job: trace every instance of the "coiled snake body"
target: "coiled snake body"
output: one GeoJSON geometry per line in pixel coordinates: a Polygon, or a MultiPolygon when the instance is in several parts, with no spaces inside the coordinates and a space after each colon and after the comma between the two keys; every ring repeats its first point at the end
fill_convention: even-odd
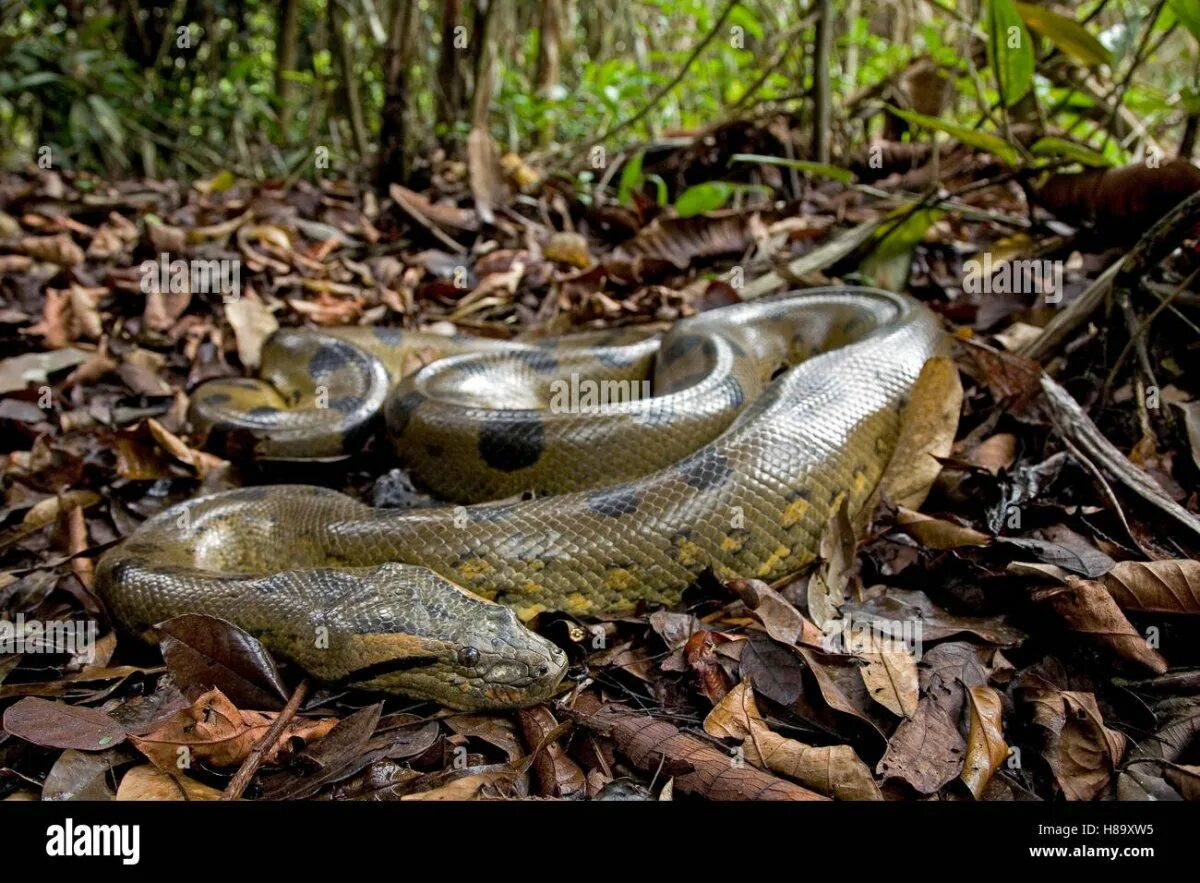
{"type": "Polygon", "coordinates": [[[551,496],[419,510],[375,510],[335,491],[305,486],[250,487],[194,499],[153,517],[101,560],[96,584],[118,620],[146,637],[156,622],[190,611],[220,616],[259,636],[267,647],[324,680],[432,699],[454,708],[506,707],[537,702],[554,693],[567,666],[563,652],[521,624],[543,610],[583,615],[674,603],[703,570],[775,581],[813,561],[823,527],[844,498],[852,513],[868,499],[892,454],[902,404],[924,363],[942,344],[934,316],[907,297],[873,290],[842,288],[781,295],[718,309],[680,322],[661,339],[588,335],[546,344],[502,344],[354,329],[340,337],[294,332],[276,335],[259,381],[223,381],[201,387],[193,398],[192,422],[209,431],[248,430],[260,437],[267,456],[320,456],[353,451],[381,408],[402,458],[438,495],[463,501],[533,491],[551,496]],[[654,395],[588,406],[587,380],[638,383],[652,372],[654,395]],[[451,353],[396,381],[417,358],[451,353]]]}

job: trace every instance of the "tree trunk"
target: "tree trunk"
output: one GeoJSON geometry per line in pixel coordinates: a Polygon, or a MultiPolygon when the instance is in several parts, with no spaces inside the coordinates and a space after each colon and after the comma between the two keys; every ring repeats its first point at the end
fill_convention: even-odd
{"type": "Polygon", "coordinates": [[[828,163],[830,159],[830,139],[832,92],[830,67],[832,62],[831,50],[833,23],[833,0],[820,0],[820,17],[817,24],[813,76],[814,114],[814,129],[811,154],[814,160],[821,163],[828,163]]]}
{"type": "Polygon", "coordinates": [[[275,92],[280,102],[279,123],[280,132],[283,142],[287,144],[292,113],[293,93],[293,82],[287,75],[296,69],[299,14],[299,0],[284,0],[279,9],[279,20],[276,44],[277,64],[275,74],[275,92]]]}
{"type": "Polygon", "coordinates": [[[536,75],[535,81],[537,88],[542,95],[547,95],[560,81],[560,50],[562,17],[561,0],[543,0],[541,15],[536,75]]]}
{"type": "Polygon", "coordinates": [[[327,6],[331,36],[331,48],[339,68],[341,83],[341,93],[344,98],[356,149],[362,162],[366,161],[370,152],[368,133],[364,117],[359,82],[354,69],[354,47],[345,30],[345,11],[336,0],[331,0],[327,6]]]}
{"type": "Polygon", "coordinates": [[[388,42],[385,54],[385,97],[381,121],[379,161],[376,176],[377,188],[383,193],[391,182],[407,180],[409,168],[406,148],[408,101],[409,59],[418,0],[397,0],[392,21],[390,25],[388,42]]]}
{"type": "Polygon", "coordinates": [[[468,50],[454,44],[459,38],[458,29],[465,27],[462,0],[444,0],[442,7],[441,52],[439,60],[437,81],[435,88],[437,122],[445,127],[448,135],[452,133],[454,125],[462,120],[465,108],[466,82],[463,62],[468,50]]]}

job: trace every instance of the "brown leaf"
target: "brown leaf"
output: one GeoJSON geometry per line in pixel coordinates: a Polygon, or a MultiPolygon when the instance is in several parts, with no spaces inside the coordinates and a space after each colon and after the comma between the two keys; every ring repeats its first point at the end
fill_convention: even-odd
{"type": "Polygon", "coordinates": [[[245,289],[237,299],[225,305],[225,315],[234,332],[239,358],[245,368],[252,370],[260,365],[263,343],[278,327],[278,323],[273,314],[252,290],[245,289]]]}
{"type": "Polygon", "coordinates": [[[964,767],[960,777],[977,800],[981,798],[988,783],[1008,756],[1008,747],[1003,738],[1001,697],[997,691],[987,686],[975,686],[968,690],[970,721],[964,767]]]}
{"type": "Polygon", "coordinates": [[[735,592],[747,607],[763,625],[769,635],[776,640],[789,645],[801,642],[814,646],[820,646],[824,637],[822,632],[781,595],[761,580],[747,579],[736,579],[726,582],[725,586],[735,592]]]}
{"type": "Polygon", "coordinates": [[[1098,583],[1067,575],[1067,586],[1037,590],[1033,595],[1034,601],[1045,602],[1062,618],[1069,629],[1086,635],[1095,642],[1110,649],[1121,657],[1144,666],[1156,674],[1163,674],[1168,668],[1167,661],[1155,650],[1150,647],[1145,639],[1125,617],[1111,595],[1098,583]]]}
{"type": "Polygon", "coordinates": [[[84,251],[77,245],[69,234],[65,232],[47,236],[26,236],[18,241],[18,248],[26,254],[38,261],[43,261],[69,267],[77,266],[83,263],[85,259],[84,251]]]}
{"type": "Polygon", "coordinates": [[[940,356],[929,359],[923,366],[909,401],[902,412],[900,434],[892,457],[880,481],[879,490],[886,499],[908,509],[919,509],[942,469],[938,459],[949,455],[957,430],[963,395],[958,372],[951,358],[940,356]]]}
{"type": "MultiPolygon", "coordinates": [[[[219,691],[214,689],[198,698],[193,705],[178,712],[145,736],[130,736],[132,743],[157,766],[169,772],[185,768],[199,758],[218,767],[231,767],[240,764],[258,742],[262,740],[275,718],[276,714],[240,710],[219,691]]],[[[275,744],[265,753],[265,761],[270,764],[293,737],[308,740],[319,739],[331,731],[337,720],[328,718],[323,720],[298,719],[290,722],[275,744]]]]}
{"type": "Polygon", "coordinates": [[[843,608],[845,615],[857,625],[872,624],[883,634],[904,637],[906,626],[916,641],[931,642],[966,632],[1000,646],[1010,646],[1023,642],[1027,636],[1023,631],[1009,624],[1003,616],[980,617],[955,615],[935,605],[923,591],[877,586],[865,590],[862,599],[850,599],[843,608]],[[912,628],[912,624],[919,624],[919,634],[912,628]]]}
{"type": "Polygon", "coordinates": [[[60,755],[47,775],[43,785],[42,800],[85,801],[112,800],[115,796],[112,784],[115,780],[113,766],[119,759],[119,752],[82,752],[75,749],[68,749],[60,755]]]}
{"type": "Polygon", "coordinates": [[[737,760],[705,741],[681,732],[673,725],[644,714],[636,714],[608,705],[596,715],[584,719],[585,724],[608,734],[615,740],[618,749],[638,768],[665,777],[674,777],[676,790],[717,800],[825,800],[821,795],[737,760]]]}
{"type": "Polygon", "coordinates": [[[604,262],[606,269],[619,278],[641,279],[669,268],[680,270],[689,268],[697,259],[744,252],[754,241],[755,228],[761,226],[761,217],[758,212],[715,212],[686,218],[657,218],[628,241],[618,246],[604,262]]]}
{"type": "Polygon", "coordinates": [[[968,546],[987,546],[991,540],[990,536],[972,528],[961,526],[951,521],[935,518],[900,506],[896,515],[896,522],[899,527],[927,548],[939,550],[950,549],[968,546]]]}
{"type": "Polygon", "coordinates": [[[201,614],[186,614],[157,625],[156,630],[162,636],[160,645],[165,662],[177,685],[193,699],[215,687],[237,705],[259,708],[280,708],[286,703],[288,695],[273,659],[257,639],[225,620],[201,614]]]}
{"type": "MultiPolygon", "coordinates": [[[[533,769],[539,785],[540,793],[545,797],[568,798],[583,795],[586,790],[586,778],[581,768],[569,757],[557,741],[551,741],[543,747],[534,760],[533,769]]],[[[532,749],[536,749],[548,739],[556,739],[555,732],[561,727],[553,715],[544,705],[518,710],[517,715],[526,743],[532,749]]]]}
{"type": "Polygon", "coordinates": [[[1180,559],[1145,562],[1126,561],[1116,564],[1100,581],[1121,608],[1133,610],[1170,613],[1200,613],[1200,561],[1180,559]]]}
{"type": "Polygon", "coordinates": [[[184,776],[166,772],[157,768],[150,763],[132,768],[126,772],[117,791],[116,799],[120,801],[169,801],[192,800],[220,800],[222,795],[221,791],[184,776]]]}
{"type": "Polygon", "coordinates": [[[1068,800],[1093,800],[1104,790],[1125,750],[1126,740],[1124,735],[1105,726],[1093,694],[1052,690],[1030,690],[1026,699],[1033,705],[1033,720],[1047,731],[1046,759],[1057,783],[1068,800]]]}
{"type": "Polygon", "coordinates": [[[486,128],[478,125],[472,127],[467,140],[467,159],[470,185],[479,218],[486,224],[494,224],[493,208],[502,206],[506,198],[503,176],[497,149],[486,128]]]}
{"type": "Polygon", "coordinates": [[[889,640],[886,646],[878,646],[878,652],[861,652],[855,654],[867,662],[860,670],[864,683],[873,699],[898,716],[907,717],[915,713],[918,705],[919,682],[916,661],[911,653],[902,647],[893,646],[889,640]]]}
{"type": "Polygon", "coordinates": [[[552,234],[543,247],[543,254],[547,260],[564,263],[583,269],[589,266],[592,261],[586,237],[574,232],[557,232],[552,234]]]}
{"type": "Polygon", "coordinates": [[[828,633],[831,623],[840,618],[840,609],[847,596],[847,587],[852,583],[856,552],[856,536],[848,515],[846,502],[844,498],[837,511],[832,514],[821,536],[819,554],[821,564],[810,578],[807,589],[808,612],[817,627],[828,633]]]}
{"type": "Polygon", "coordinates": [[[99,751],[111,748],[125,740],[126,729],[108,715],[99,710],[27,696],[8,708],[3,715],[3,727],[9,733],[39,746],[64,749],[72,748],[84,751],[99,751]]]}
{"type": "Polygon", "coordinates": [[[784,737],[771,731],[758,710],[749,681],[744,681],[731,691],[705,719],[704,730],[716,738],[732,738],[744,740],[743,749],[747,761],[793,779],[821,794],[841,800],[882,800],[882,795],[869,769],[849,745],[815,747],[784,737]]]}

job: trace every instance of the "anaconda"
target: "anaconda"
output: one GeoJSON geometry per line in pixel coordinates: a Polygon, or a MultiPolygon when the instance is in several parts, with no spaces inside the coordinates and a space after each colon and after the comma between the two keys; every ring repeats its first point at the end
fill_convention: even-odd
{"type": "Polygon", "coordinates": [[[263,366],[270,388],[247,380],[196,391],[193,421],[257,426],[276,454],[317,455],[354,450],[378,410],[384,410],[402,458],[444,495],[465,499],[529,489],[550,496],[414,510],[375,509],[326,488],[288,485],[244,488],[193,499],[151,518],[101,560],[96,585],[118,620],[148,638],[155,623],[189,611],[219,616],[257,635],[269,649],[323,680],[429,699],[460,709],[518,706],[542,701],[557,690],[567,664],[562,650],[522,625],[542,610],[584,615],[675,603],[703,571],[776,581],[812,563],[824,525],[843,502],[853,514],[867,501],[892,455],[903,404],[924,362],[944,344],[936,317],[909,297],[870,289],[840,288],[785,294],[721,308],[681,321],[659,339],[585,337],[554,344],[481,344],[479,353],[463,338],[437,339],[358,329],[339,339],[291,332],[275,342],[283,363],[263,366]],[[609,378],[653,377],[653,396],[587,409],[547,407],[567,375],[582,371],[609,378]],[[256,396],[275,395],[270,406],[236,401],[237,383],[256,396]],[[404,364],[420,351],[433,361],[401,380],[404,364]]]}

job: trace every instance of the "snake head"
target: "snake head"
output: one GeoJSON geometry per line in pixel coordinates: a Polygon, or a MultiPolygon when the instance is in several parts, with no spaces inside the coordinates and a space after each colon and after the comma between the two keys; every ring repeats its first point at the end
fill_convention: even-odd
{"type": "Polygon", "coordinates": [[[388,564],[370,568],[365,581],[371,590],[339,611],[350,670],[342,675],[342,683],[357,688],[399,693],[416,698],[431,699],[458,710],[517,708],[542,702],[555,692],[567,668],[567,657],[557,646],[526,628],[513,610],[478,597],[425,568],[399,564],[388,564]]]}

